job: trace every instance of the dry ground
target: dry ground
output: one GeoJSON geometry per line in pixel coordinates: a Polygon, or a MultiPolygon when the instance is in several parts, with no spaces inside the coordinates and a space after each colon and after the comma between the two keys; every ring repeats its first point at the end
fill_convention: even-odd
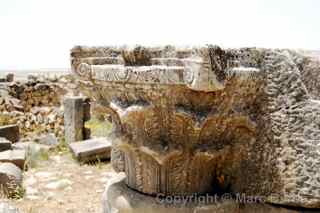
{"type": "Polygon", "coordinates": [[[105,184],[110,177],[115,174],[113,171],[109,162],[96,162],[95,164],[85,165],[81,165],[73,159],[69,153],[55,153],[50,155],[48,160],[40,162],[38,166],[35,168],[30,169],[24,173],[24,184],[26,191],[23,199],[11,201],[14,205],[18,207],[22,213],[100,213],[102,204],[101,199],[105,184]]]}
{"type": "MultiPolygon", "coordinates": [[[[115,174],[111,166],[109,161],[105,162],[97,162],[89,164],[80,165],[76,160],[72,158],[71,153],[65,148],[60,152],[56,150],[43,152],[39,156],[27,158],[27,161],[33,159],[29,164],[33,166],[24,172],[23,184],[25,192],[22,199],[5,201],[17,207],[21,213],[102,213],[102,194],[104,190],[104,186],[109,178],[115,174]]],[[[103,121],[93,118],[85,125],[92,130],[92,135],[96,137],[101,137],[106,136],[110,133],[111,125],[108,121],[103,121]]],[[[0,201],[3,201],[2,196],[0,196],[0,201]]],[[[0,117],[0,125],[1,123],[1,115],[0,117]]]]}

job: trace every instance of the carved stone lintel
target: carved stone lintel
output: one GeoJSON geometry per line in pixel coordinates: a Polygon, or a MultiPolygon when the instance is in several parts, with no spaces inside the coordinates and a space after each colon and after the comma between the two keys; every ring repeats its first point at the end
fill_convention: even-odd
{"type": "Polygon", "coordinates": [[[260,70],[255,68],[251,68],[241,67],[224,70],[226,79],[218,81],[214,71],[208,70],[203,63],[187,61],[189,62],[184,62],[184,66],[167,66],[157,65],[137,67],[118,65],[90,65],[82,62],[77,69],[79,76],[90,79],[94,81],[115,82],[129,84],[146,84],[169,85],[185,85],[193,90],[210,92],[223,89],[225,88],[225,81],[235,78],[240,80],[250,78],[253,76],[258,77],[260,70]]]}

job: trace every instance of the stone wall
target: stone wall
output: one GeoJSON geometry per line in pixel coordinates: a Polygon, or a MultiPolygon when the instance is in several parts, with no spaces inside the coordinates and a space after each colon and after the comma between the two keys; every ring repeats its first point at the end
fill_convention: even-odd
{"type": "Polygon", "coordinates": [[[9,83],[4,83],[1,85],[0,104],[0,108],[1,116],[6,119],[10,123],[14,123],[18,124],[21,130],[22,137],[30,135],[45,133],[55,133],[56,136],[63,137],[64,133],[63,106],[61,106],[62,100],[65,94],[70,92],[70,83],[67,87],[68,82],[61,82],[55,79],[54,80],[44,79],[39,79],[33,76],[33,77],[21,82],[16,81],[9,83]]]}
{"type": "Polygon", "coordinates": [[[25,83],[20,83],[16,82],[9,85],[9,95],[19,100],[22,106],[24,111],[27,112],[33,107],[52,106],[59,106],[61,98],[66,92],[66,90],[62,88],[60,84],[54,83],[34,81],[29,81],[25,83]]]}

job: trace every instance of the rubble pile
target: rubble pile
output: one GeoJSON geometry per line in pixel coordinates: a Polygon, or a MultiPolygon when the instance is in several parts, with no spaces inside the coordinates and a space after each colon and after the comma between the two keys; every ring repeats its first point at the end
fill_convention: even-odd
{"type": "Polygon", "coordinates": [[[9,95],[21,101],[21,105],[22,105],[25,111],[30,111],[32,107],[39,106],[60,106],[60,96],[65,94],[67,92],[57,83],[33,81],[29,81],[24,83],[15,82],[9,85],[9,95]]]}
{"type": "Polygon", "coordinates": [[[19,125],[22,137],[27,137],[31,134],[53,133],[58,137],[63,137],[64,133],[63,108],[61,104],[64,95],[68,93],[73,93],[70,88],[66,86],[68,83],[65,77],[63,81],[56,79],[41,79],[34,76],[29,76],[27,81],[23,82],[16,81],[10,82],[2,82],[0,88],[0,114],[6,117],[9,123],[15,123],[19,125]]]}

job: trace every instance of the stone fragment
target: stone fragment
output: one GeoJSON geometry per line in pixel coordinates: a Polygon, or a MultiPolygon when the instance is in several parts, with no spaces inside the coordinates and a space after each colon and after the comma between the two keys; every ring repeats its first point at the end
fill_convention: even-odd
{"type": "Polygon", "coordinates": [[[72,186],[72,182],[70,180],[66,179],[60,179],[62,180],[58,180],[50,183],[45,186],[45,188],[53,190],[64,189],[70,186],[71,184],[72,186]]]}
{"type": "Polygon", "coordinates": [[[23,170],[24,168],[25,161],[26,157],[26,152],[23,150],[9,150],[1,152],[0,153],[0,162],[9,162],[14,164],[18,167],[23,170]]]}
{"type": "Polygon", "coordinates": [[[110,158],[111,147],[111,143],[108,139],[104,138],[95,138],[97,139],[92,139],[79,142],[76,142],[69,144],[70,151],[71,151],[78,161],[83,162],[88,162],[88,161],[100,159],[101,160],[110,158]]]}
{"type": "Polygon", "coordinates": [[[19,190],[21,186],[22,182],[22,170],[12,163],[0,163],[0,184],[2,191],[5,195],[9,197],[13,197],[19,190]]]}
{"type": "Polygon", "coordinates": [[[5,138],[0,138],[0,152],[5,151],[11,149],[12,145],[12,143],[8,140],[5,138]]]}
{"type": "Polygon", "coordinates": [[[0,126],[0,137],[3,137],[14,143],[15,142],[19,141],[20,138],[19,129],[18,125],[8,125],[4,126],[0,126]]]}

